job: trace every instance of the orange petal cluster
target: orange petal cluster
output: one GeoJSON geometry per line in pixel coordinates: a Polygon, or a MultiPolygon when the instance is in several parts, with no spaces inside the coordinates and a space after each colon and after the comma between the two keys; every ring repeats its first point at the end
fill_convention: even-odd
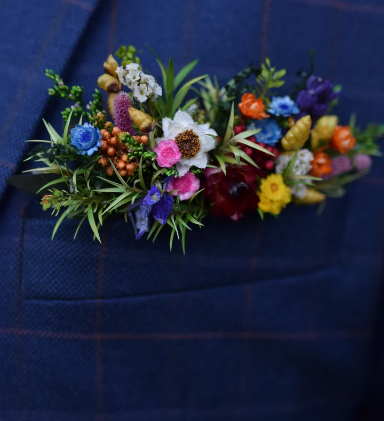
{"type": "Polygon", "coordinates": [[[239,104],[239,108],[241,112],[244,117],[254,119],[261,120],[270,116],[265,113],[265,105],[261,99],[256,99],[255,95],[251,93],[244,93],[241,101],[239,104]]]}
{"type": "Polygon", "coordinates": [[[355,137],[352,134],[350,130],[349,126],[336,126],[331,142],[332,147],[341,154],[345,154],[356,145],[356,141],[355,137]]]}
{"type": "Polygon", "coordinates": [[[313,176],[318,177],[322,177],[323,175],[332,173],[331,160],[328,154],[323,152],[319,150],[319,151],[314,154],[314,158],[311,162],[312,168],[310,174],[313,176]]]}

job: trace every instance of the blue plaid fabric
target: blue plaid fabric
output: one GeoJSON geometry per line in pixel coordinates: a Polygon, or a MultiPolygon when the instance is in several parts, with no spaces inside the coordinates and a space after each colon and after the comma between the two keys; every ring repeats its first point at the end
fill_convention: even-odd
{"type": "MultiPolygon", "coordinates": [[[[110,219],[102,229],[103,245],[93,242],[90,229],[84,227],[74,242],[75,221],[64,221],[53,242],[49,239],[56,220],[41,210],[37,199],[6,185],[5,178],[21,170],[27,150],[24,139],[47,137],[40,121],[43,116],[60,130],[62,104],[45,93],[51,82],[43,76],[45,67],[63,74],[68,84],[82,84],[90,97],[105,57],[126,42],[142,47],[147,41],[165,61],[172,53],[179,68],[197,56],[202,59],[194,74],[216,74],[222,84],[245,65],[269,56],[278,67],[286,67],[291,74],[306,64],[308,49],[316,49],[317,73],[345,86],[337,111],[346,125],[351,111],[357,111],[359,124],[383,120],[384,8],[381,0],[243,0],[239,2],[207,0],[166,1],[80,0],[1,0],[0,5],[0,129],[0,264],[0,421],[122,421],[223,420],[366,421],[383,419],[384,337],[383,275],[384,213],[384,166],[378,158],[370,175],[348,188],[345,198],[330,200],[321,218],[314,208],[289,207],[277,220],[268,217],[263,223],[252,213],[238,223],[207,217],[204,228],[187,234],[187,256],[178,248],[168,253],[168,236],[164,229],[155,243],[135,240],[130,227],[118,219],[110,219]]],[[[156,69],[156,63],[146,49],[141,55],[145,69],[156,69]]]]}

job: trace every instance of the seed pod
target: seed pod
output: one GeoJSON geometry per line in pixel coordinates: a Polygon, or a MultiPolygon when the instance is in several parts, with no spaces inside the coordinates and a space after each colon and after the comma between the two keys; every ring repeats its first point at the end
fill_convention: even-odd
{"type": "Polygon", "coordinates": [[[121,130],[119,127],[115,126],[112,131],[112,135],[115,136],[119,135],[118,134],[119,132],[120,134],[121,130]]]}
{"type": "Polygon", "coordinates": [[[121,83],[114,77],[106,73],[105,73],[98,78],[97,83],[99,87],[103,89],[107,92],[110,93],[117,93],[121,91],[122,87],[121,83]]]}
{"type": "Polygon", "coordinates": [[[311,117],[307,115],[303,117],[294,124],[283,138],[282,141],[282,146],[287,150],[297,150],[303,147],[303,146],[309,137],[311,126],[311,117]]]}
{"type": "Polygon", "coordinates": [[[333,115],[328,115],[326,116],[322,116],[317,122],[315,126],[312,131],[311,138],[311,145],[314,150],[319,146],[319,141],[322,140],[329,142],[332,138],[334,134],[338,121],[338,117],[333,115]]]}
{"type": "Polygon", "coordinates": [[[129,163],[127,164],[126,165],[126,170],[127,170],[129,175],[132,175],[136,169],[137,167],[136,163],[129,163]]]}
{"type": "Polygon", "coordinates": [[[324,194],[312,188],[307,188],[307,190],[306,195],[302,198],[294,197],[293,200],[296,204],[309,205],[316,204],[322,202],[326,197],[324,194]]]}
{"type": "Polygon", "coordinates": [[[113,120],[114,116],[114,102],[117,94],[115,93],[110,93],[108,96],[107,101],[108,109],[110,114],[113,120]]]}
{"type": "Polygon", "coordinates": [[[115,77],[116,78],[118,78],[118,76],[116,72],[116,70],[118,67],[118,63],[115,59],[112,54],[110,54],[105,62],[104,61],[103,67],[105,72],[115,77]]]}
{"type": "Polygon", "coordinates": [[[149,115],[133,107],[129,107],[128,109],[131,119],[135,124],[138,128],[140,130],[144,132],[150,132],[154,130],[156,123],[156,121],[149,115]]]}
{"type": "Polygon", "coordinates": [[[127,171],[125,170],[119,170],[119,173],[122,177],[127,175],[127,171]]]}
{"type": "Polygon", "coordinates": [[[107,167],[106,171],[109,176],[112,176],[114,174],[114,170],[112,166],[108,166],[110,167],[107,167]]]}
{"type": "Polygon", "coordinates": [[[120,160],[118,161],[117,162],[116,167],[120,170],[125,169],[126,164],[121,160],[120,160]]]}
{"type": "Polygon", "coordinates": [[[109,141],[111,145],[116,145],[118,142],[116,137],[111,137],[110,141],[109,141]]]}

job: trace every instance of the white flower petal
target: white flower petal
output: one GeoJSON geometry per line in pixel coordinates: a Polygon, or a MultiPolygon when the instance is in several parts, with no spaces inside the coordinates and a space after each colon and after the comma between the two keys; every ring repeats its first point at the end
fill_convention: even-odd
{"type": "Polygon", "coordinates": [[[191,125],[193,126],[196,124],[195,123],[192,118],[188,113],[184,111],[178,110],[175,115],[174,118],[174,122],[185,127],[187,127],[191,125]]]}
{"type": "Polygon", "coordinates": [[[176,164],[176,168],[178,171],[179,178],[180,177],[184,176],[189,170],[190,166],[182,163],[181,160],[176,164]]]}

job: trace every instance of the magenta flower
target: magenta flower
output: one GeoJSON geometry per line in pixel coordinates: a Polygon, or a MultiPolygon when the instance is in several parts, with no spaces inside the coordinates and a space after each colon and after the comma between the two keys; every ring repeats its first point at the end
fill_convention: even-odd
{"type": "Polygon", "coordinates": [[[342,155],[338,156],[337,156],[331,160],[332,174],[332,176],[335,176],[339,174],[347,172],[351,170],[352,170],[352,165],[351,160],[348,156],[342,155]]]}
{"type": "Polygon", "coordinates": [[[365,154],[359,154],[354,157],[354,165],[359,171],[364,170],[372,166],[372,160],[370,156],[365,154]]]}
{"type": "Polygon", "coordinates": [[[162,140],[154,150],[157,155],[156,160],[159,166],[162,167],[170,168],[180,160],[182,155],[176,143],[172,140],[162,140]]]}
{"type": "Polygon", "coordinates": [[[114,103],[114,118],[115,126],[119,127],[123,132],[129,132],[132,136],[136,134],[132,126],[130,115],[128,109],[131,105],[130,98],[128,94],[124,92],[119,92],[115,98],[114,103]]]}
{"type": "Polygon", "coordinates": [[[200,182],[198,178],[192,172],[187,172],[184,176],[180,177],[174,177],[168,185],[167,188],[167,192],[174,196],[180,196],[181,201],[190,199],[193,194],[197,192],[200,186],[200,182]]]}

